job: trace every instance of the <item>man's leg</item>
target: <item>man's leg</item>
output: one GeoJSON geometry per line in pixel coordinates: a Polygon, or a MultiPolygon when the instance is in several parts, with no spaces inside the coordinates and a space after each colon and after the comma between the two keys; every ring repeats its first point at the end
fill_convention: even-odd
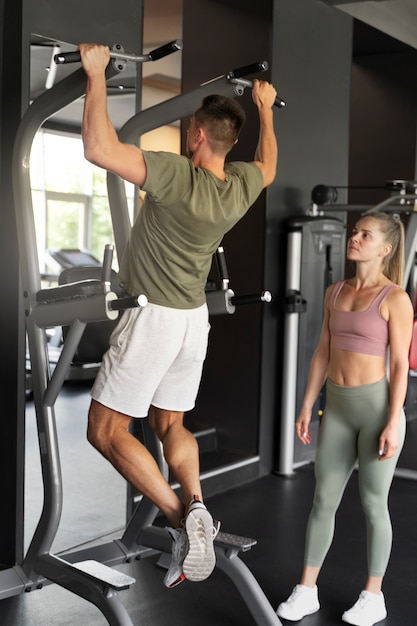
{"type": "Polygon", "coordinates": [[[200,481],[199,451],[197,441],[190,431],[183,426],[184,412],[166,410],[151,406],[149,417],[151,427],[163,445],[164,456],[170,468],[181,487],[185,502],[188,505],[196,495],[202,502],[202,493],[200,481]]]}
{"type": "Polygon", "coordinates": [[[219,529],[219,524],[214,524],[212,517],[202,502],[202,496],[201,492],[198,443],[195,438],[183,425],[184,412],[166,410],[151,406],[149,417],[151,427],[163,444],[164,456],[170,468],[181,486],[186,506],[186,512],[184,522],[184,530],[179,531],[173,531],[173,558],[164,582],[167,587],[174,587],[186,578],[193,581],[205,580],[212,572],[216,563],[213,541],[219,529]]]}
{"type": "Polygon", "coordinates": [[[108,408],[93,399],[91,403],[89,412],[87,437],[89,441],[119,472],[129,483],[158,507],[166,517],[173,528],[179,528],[184,515],[184,506],[163,476],[154,458],[142,443],[137,440],[128,430],[131,417],[108,408]]]}

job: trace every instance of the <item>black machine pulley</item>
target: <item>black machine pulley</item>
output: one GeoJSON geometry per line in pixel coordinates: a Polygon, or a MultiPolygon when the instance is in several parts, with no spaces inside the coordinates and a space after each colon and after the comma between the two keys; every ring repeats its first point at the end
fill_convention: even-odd
{"type": "Polygon", "coordinates": [[[337,188],[336,187],[319,184],[314,187],[312,191],[311,198],[313,203],[319,206],[325,205],[332,204],[336,203],[338,196],[337,188]]]}

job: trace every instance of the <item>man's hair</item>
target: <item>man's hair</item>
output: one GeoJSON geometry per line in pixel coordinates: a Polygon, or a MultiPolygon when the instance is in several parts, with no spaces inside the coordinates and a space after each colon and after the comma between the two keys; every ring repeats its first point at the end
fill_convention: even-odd
{"type": "Polygon", "coordinates": [[[246,115],[241,105],[232,98],[216,94],[204,97],[201,106],[195,111],[194,116],[197,125],[204,128],[214,151],[228,153],[237,140],[242,127],[246,119],[246,115]]]}

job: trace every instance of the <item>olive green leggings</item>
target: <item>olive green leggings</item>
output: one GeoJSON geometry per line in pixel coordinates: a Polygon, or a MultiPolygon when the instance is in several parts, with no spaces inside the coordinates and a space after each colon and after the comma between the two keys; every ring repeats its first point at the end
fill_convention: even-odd
{"type": "Polygon", "coordinates": [[[305,564],[320,568],[330,547],[334,535],[335,515],[347,483],[357,463],[360,497],[366,520],[367,538],[368,575],[378,577],[385,574],[391,550],[392,540],[392,529],[388,506],[388,496],[396,465],[405,438],[405,416],[402,411],[399,430],[399,448],[395,456],[384,461],[378,461],[378,439],[386,424],[389,401],[389,386],[385,378],[380,382],[357,387],[342,387],[328,380],[326,386],[326,407],[320,428],[315,464],[316,485],[313,504],[308,523],[306,535],[305,564]]]}

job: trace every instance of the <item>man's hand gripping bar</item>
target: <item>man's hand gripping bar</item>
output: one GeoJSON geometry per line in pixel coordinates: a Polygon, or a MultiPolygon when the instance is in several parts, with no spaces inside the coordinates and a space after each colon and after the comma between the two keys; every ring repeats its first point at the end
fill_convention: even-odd
{"type": "MultiPolygon", "coordinates": [[[[155,61],[177,51],[182,49],[183,45],[181,40],[175,40],[157,48],[145,55],[137,55],[125,53],[123,47],[119,44],[115,44],[110,51],[110,58],[122,61],[132,61],[137,63],[141,63],[151,61],[155,61]]],[[[57,65],[62,64],[81,62],[80,51],[69,52],[59,53],[54,56],[54,61],[57,65]]]]}
{"type": "MultiPolygon", "coordinates": [[[[262,61],[249,65],[243,66],[234,70],[233,70],[226,75],[226,79],[230,82],[242,87],[242,88],[246,87],[253,88],[253,81],[242,77],[256,73],[264,71],[268,69],[269,65],[267,61],[262,61]]],[[[275,100],[274,105],[280,108],[285,107],[287,103],[277,96],[275,100]]]]}

